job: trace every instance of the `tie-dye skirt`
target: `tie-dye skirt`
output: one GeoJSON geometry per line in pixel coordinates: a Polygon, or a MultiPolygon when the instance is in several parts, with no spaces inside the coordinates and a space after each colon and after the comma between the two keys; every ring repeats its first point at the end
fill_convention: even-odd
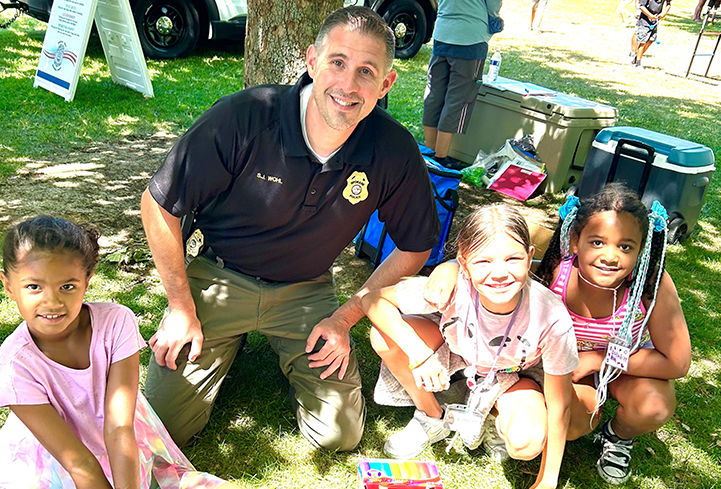
{"type": "MultiPolygon", "coordinates": [[[[150,489],[153,476],[160,489],[215,489],[226,481],[209,474],[197,471],[173,441],[164,426],[143,395],[139,393],[136,405],[135,422],[135,430],[139,451],[141,489],[150,489]]],[[[10,413],[6,422],[0,431],[0,488],[25,489],[74,489],[75,485],[69,474],[14,414],[10,413]]],[[[112,483],[109,459],[107,453],[96,456],[108,479],[112,483]]]]}

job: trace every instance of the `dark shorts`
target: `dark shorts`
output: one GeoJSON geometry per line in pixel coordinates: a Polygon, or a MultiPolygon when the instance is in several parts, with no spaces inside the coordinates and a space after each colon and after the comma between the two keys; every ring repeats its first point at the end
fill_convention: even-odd
{"type": "Polygon", "coordinates": [[[649,42],[653,42],[657,39],[658,23],[655,24],[653,28],[651,28],[651,24],[644,18],[640,18],[637,23],[636,30],[636,40],[638,44],[643,44],[649,42]]]}
{"type": "Polygon", "coordinates": [[[441,132],[454,133],[465,133],[467,129],[478,91],[477,81],[482,79],[485,59],[471,60],[432,55],[429,65],[426,90],[424,100],[423,125],[435,128],[441,132]]]}

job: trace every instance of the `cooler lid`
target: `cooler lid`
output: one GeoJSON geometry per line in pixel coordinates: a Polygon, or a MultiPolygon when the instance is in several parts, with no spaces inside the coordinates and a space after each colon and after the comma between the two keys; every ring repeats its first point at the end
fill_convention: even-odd
{"type": "Polygon", "coordinates": [[[519,81],[499,76],[495,82],[487,81],[485,75],[483,84],[479,84],[479,93],[490,94],[516,102],[523,108],[551,115],[558,114],[567,119],[617,119],[617,108],[562,93],[528,82],[519,81]]]}
{"type": "Polygon", "coordinates": [[[623,138],[636,140],[653,147],[656,152],[666,156],[668,162],[685,167],[701,167],[715,164],[714,155],[711,149],[701,144],[667,135],[641,128],[624,126],[615,126],[603,129],[596,135],[596,141],[606,144],[610,141],[617,141],[623,138]]]}

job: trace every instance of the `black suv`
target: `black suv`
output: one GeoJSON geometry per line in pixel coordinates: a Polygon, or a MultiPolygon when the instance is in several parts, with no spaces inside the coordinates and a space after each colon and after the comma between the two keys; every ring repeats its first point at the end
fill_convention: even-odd
{"type": "MultiPolygon", "coordinates": [[[[392,29],[396,37],[396,58],[403,59],[409,59],[416,55],[424,43],[428,42],[431,38],[436,18],[438,4],[438,0],[366,0],[362,2],[380,14],[392,29]]],[[[345,1],[346,5],[361,2],[351,2],[345,1]]]]}
{"type": "MultiPolygon", "coordinates": [[[[242,39],[244,35],[247,11],[245,0],[129,0],[143,49],[146,57],[161,59],[187,55],[195,46],[200,39],[242,39]]],[[[437,12],[437,0],[345,0],[345,5],[363,4],[378,12],[392,28],[396,37],[396,58],[407,59],[416,55],[422,45],[430,40],[437,12]]],[[[1,9],[16,8],[43,22],[48,22],[53,0],[0,0],[1,9]]]]}

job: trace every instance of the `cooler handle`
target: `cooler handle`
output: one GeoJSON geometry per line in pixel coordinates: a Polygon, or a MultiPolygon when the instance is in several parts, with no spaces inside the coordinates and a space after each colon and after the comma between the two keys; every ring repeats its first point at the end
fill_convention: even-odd
{"type": "Polygon", "coordinates": [[[605,183],[609,183],[614,180],[621,156],[629,156],[638,159],[643,160],[645,164],[641,179],[637,191],[640,197],[642,196],[649,178],[655,156],[655,149],[651,146],[636,140],[626,139],[622,138],[618,140],[617,144],[607,178],[605,183]]]}
{"type": "Polygon", "coordinates": [[[692,186],[695,187],[704,187],[709,185],[710,181],[710,179],[706,176],[702,176],[704,177],[699,178],[693,182],[692,186]]]}

